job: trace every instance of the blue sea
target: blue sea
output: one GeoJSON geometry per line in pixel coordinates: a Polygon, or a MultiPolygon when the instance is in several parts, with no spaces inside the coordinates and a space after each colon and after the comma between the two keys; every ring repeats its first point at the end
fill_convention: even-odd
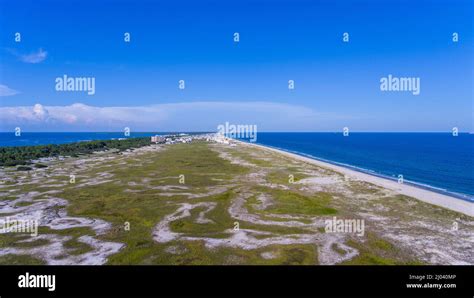
{"type": "MultiPolygon", "coordinates": [[[[456,138],[448,133],[351,133],[346,138],[340,133],[258,133],[257,143],[263,145],[348,167],[360,171],[390,179],[396,180],[399,174],[403,175],[405,183],[410,183],[439,192],[449,193],[459,198],[474,202],[474,134],[460,133],[456,138]]],[[[18,138],[12,133],[0,133],[0,146],[25,146],[51,144],[61,144],[81,141],[118,139],[125,138],[123,132],[111,133],[79,133],[24,133],[18,138]]],[[[139,137],[168,134],[163,132],[149,132],[133,133],[129,137],[139,137]]]]}

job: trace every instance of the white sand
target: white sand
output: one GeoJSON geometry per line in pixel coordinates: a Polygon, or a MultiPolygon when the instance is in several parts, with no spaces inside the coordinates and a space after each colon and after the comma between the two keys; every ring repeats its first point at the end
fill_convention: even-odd
{"type": "Polygon", "coordinates": [[[435,205],[474,217],[474,204],[460,199],[407,184],[401,184],[397,182],[346,168],[295,154],[272,148],[267,147],[260,145],[233,140],[243,145],[255,147],[265,150],[275,152],[283,155],[289,157],[321,167],[333,170],[349,177],[350,179],[364,181],[391,190],[400,194],[415,198],[421,201],[435,205]]]}

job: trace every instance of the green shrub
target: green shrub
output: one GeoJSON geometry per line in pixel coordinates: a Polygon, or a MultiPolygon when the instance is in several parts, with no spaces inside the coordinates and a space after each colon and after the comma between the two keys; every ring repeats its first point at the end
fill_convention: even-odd
{"type": "Polygon", "coordinates": [[[28,171],[32,170],[32,168],[28,166],[18,166],[17,169],[17,171],[28,171]]]}

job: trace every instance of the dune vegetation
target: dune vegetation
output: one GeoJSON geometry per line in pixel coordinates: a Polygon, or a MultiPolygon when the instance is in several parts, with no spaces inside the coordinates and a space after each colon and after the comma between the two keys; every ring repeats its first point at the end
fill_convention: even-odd
{"type": "Polygon", "coordinates": [[[406,197],[402,197],[373,185],[359,181],[348,181],[342,174],[280,155],[240,144],[227,145],[201,141],[185,144],[159,145],[144,146],[130,151],[106,151],[82,156],[50,161],[48,167],[22,172],[5,166],[1,172],[3,183],[0,187],[0,219],[9,216],[31,216],[33,210],[40,221],[39,236],[33,241],[23,234],[0,234],[0,264],[161,264],[184,265],[215,264],[295,264],[302,265],[331,264],[412,264],[472,262],[463,250],[463,233],[472,233],[472,218],[406,197]],[[351,233],[328,233],[325,228],[326,222],[334,217],[364,219],[366,232],[362,236],[351,233]],[[451,230],[453,220],[459,222],[459,232],[454,234],[451,230]],[[443,253],[435,254],[430,248],[442,249],[443,253]],[[71,183],[71,174],[76,178],[71,183]]]}

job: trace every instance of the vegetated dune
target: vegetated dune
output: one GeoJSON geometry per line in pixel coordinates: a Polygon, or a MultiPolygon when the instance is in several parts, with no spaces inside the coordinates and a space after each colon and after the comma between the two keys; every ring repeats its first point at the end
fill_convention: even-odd
{"type": "Polygon", "coordinates": [[[280,152],[238,142],[227,144],[198,141],[187,144],[153,145],[122,152],[103,152],[80,157],[48,161],[48,167],[22,172],[7,167],[0,170],[0,221],[9,218],[37,220],[40,226],[38,237],[32,237],[24,233],[0,233],[0,264],[293,264],[474,264],[474,220],[471,216],[421,201],[400,190],[343,170],[280,152]],[[327,229],[327,222],[338,219],[364,221],[363,234],[346,231],[336,232],[327,229]],[[74,175],[75,181],[71,184],[70,175],[74,175]]]}

